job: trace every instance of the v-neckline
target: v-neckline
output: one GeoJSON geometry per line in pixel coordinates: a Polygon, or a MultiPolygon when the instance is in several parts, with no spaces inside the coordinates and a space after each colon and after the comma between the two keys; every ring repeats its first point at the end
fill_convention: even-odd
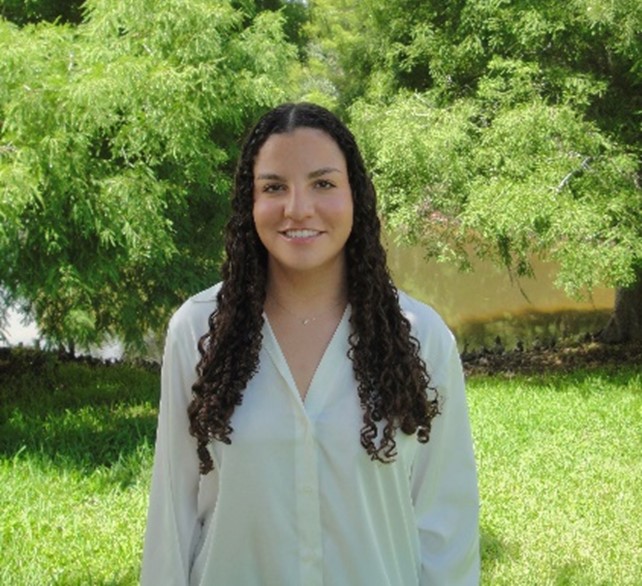
{"type": "Polygon", "coordinates": [[[267,333],[266,348],[277,368],[287,382],[291,392],[295,394],[304,411],[309,412],[319,400],[315,399],[317,394],[314,390],[318,385],[317,381],[327,367],[328,357],[334,353],[334,348],[344,337],[347,341],[347,331],[343,336],[348,324],[351,305],[347,304],[340,319],[337,324],[315,368],[304,396],[299,391],[289,364],[265,311],[263,315],[265,327],[267,333]]]}

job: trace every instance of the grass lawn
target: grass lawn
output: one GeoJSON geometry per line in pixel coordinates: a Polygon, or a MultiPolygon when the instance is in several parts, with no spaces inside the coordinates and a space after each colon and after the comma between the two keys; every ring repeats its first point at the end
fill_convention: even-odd
{"type": "MultiPolygon", "coordinates": [[[[473,377],[469,382],[469,400],[480,473],[483,585],[642,585],[642,368],[611,371],[579,372],[557,376],[501,378],[473,377]]],[[[0,362],[0,582],[3,586],[90,585],[128,585],[137,583],[155,430],[158,374],[124,366],[97,368],[24,354],[10,364],[0,362]]]]}
{"type": "Polygon", "coordinates": [[[642,368],[634,369],[606,372],[577,372],[573,374],[512,379],[474,378],[469,383],[468,393],[480,476],[483,585],[642,585],[642,368]]]}
{"type": "Polygon", "coordinates": [[[148,371],[121,366],[93,368],[73,363],[60,364],[51,359],[30,364],[25,355],[22,373],[0,378],[0,583],[4,586],[44,586],[52,584],[87,586],[137,584],[157,411],[158,375],[148,371]]]}

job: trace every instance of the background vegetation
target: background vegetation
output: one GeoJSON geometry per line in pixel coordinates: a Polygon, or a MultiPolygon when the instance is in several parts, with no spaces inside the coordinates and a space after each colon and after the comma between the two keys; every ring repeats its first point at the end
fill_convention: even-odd
{"type": "Polygon", "coordinates": [[[144,334],[163,325],[169,311],[189,294],[215,281],[221,246],[220,230],[227,213],[227,200],[240,136],[262,111],[285,98],[286,74],[295,52],[285,40],[282,15],[268,10],[253,14],[237,10],[228,2],[145,2],[119,3],[91,0],[83,4],[84,21],[77,25],[40,23],[20,28],[0,19],[0,120],[0,218],[0,287],[6,302],[19,302],[36,321],[47,338],[53,342],[87,344],[115,334],[127,343],[140,342],[144,334]]]}
{"type": "Polygon", "coordinates": [[[642,213],[640,181],[642,74],[642,3],[638,0],[605,3],[592,0],[546,1],[428,0],[338,2],[323,0],[313,3],[312,34],[315,62],[335,88],[335,104],[347,112],[364,148],[378,186],[384,214],[399,239],[422,244],[428,255],[467,268],[469,254],[494,259],[516,276],[530,274],[530,254],[559,262],[558,284],[572,295],[581,295],[599,283],[620,287],[616,311],[602,338],[609,340],[642,339],[642,213]],[[342,4],[348,12],[334,10],[342,4]]]}
{"type": "Polygon", "coordinates": [[[529,275],[531,254],[559,262],[558,284],[573,295],[584,295],[597,284],[617,287],[616,308],[602,338],[615,342],[642,338],[642,198],[640,186],[642,80],[642,0],[598,1],[415,0],[218,1],[52,2],[0,0],[0,309],[18,302],[50,341],[74,347],[117,335],[128,344],[140,343],[146,332],[163,329],[168,315],[183,298],[216,280],[231,176],[240,139],[262,111],[286,99],[309,99],[327,105],[345,117],[358,135],[379,189],[382,212],[391,231],[402,240],[422,244],[426,254],[467,269],[469,254],[493,259],[515,275],[529,275]]]}

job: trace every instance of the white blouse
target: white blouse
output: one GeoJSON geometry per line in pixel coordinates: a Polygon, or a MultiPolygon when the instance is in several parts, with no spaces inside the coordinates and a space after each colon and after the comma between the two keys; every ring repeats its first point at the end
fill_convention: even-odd
{"type": "Polygon", "coordinates": [[[218,285],[191,298],[174,315],[169,325],[162,370],[161,401],[141,581],[144,586],[350,586],[475,585],[479,583],[478,500],[476,473],[461,365],[453,336],[434,310],[400,292],[400,303],[421,345],[421,354],[440,396],[442,413],[434,420],[429,443],[423,444],[399,431],[396,436],[398,456],[392,465],[371,461],[360,443],[362,416],[352,364],[347,357],[350,308],[346,310],[302,400],[278,343],[266,318],[258,373],[250,380],[232,417],[231,445],[214,442],[210,447],[215,469],[205,476],[199,475],[195,440],[188,432],[187,411],[198,358],[197,341],[208,329],[208,317],[215,308],[218,285]]]}

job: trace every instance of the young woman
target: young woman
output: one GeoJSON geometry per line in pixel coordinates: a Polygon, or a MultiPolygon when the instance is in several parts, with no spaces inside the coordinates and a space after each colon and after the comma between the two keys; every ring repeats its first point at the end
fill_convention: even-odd
{"type": "Polygon", "coordinates": [[[191,298],[176,312],[169,326],[163,365],[160,413],[142,572],[143,585],[260,586],[352,586],[473,585],[479,583],[478,500],[475,465],[460,362],[454,338],[434,310],[398,291],[391,281],[381,243],[375,192],[352,134],[331,112],[313,104],[285,104],[265,114],[245,142],[238,166],[221,283],[191,298]]]}

